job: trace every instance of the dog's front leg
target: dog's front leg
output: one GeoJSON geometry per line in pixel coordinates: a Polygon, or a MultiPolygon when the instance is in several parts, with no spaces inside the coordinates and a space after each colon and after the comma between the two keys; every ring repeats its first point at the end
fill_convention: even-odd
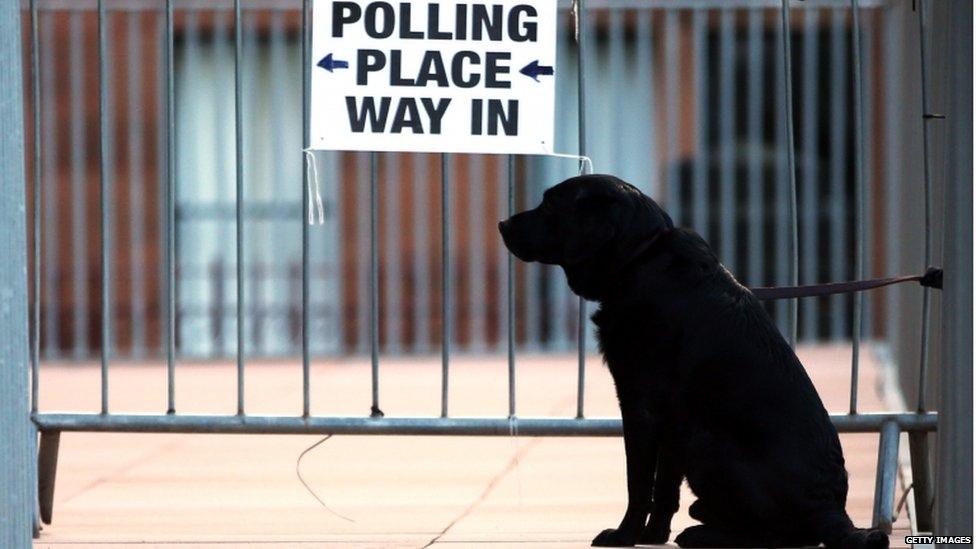
{"type": "Polygon", "coordinates": [[[642,399],[630,400],[619,394],[623,421],[628,495],[628,506],[620,525],[615,529],[608,529],[601,532],[592,542],[592,546],[615,547],[625,547],[634,546],[638,541],[644,529],[651,508],[658,449],[659,421],[642,399]]]}
{"type": "Polygon", "coordinates": [[[653,501],[649,520],[640,538],[640,544],[666,544],[670,536],[670,526],[673,515],[678,511],[680,496],[680,486],[683,476],[676,444],[671,437],[665,437],[660,444],[654,488],[653,501]]]}

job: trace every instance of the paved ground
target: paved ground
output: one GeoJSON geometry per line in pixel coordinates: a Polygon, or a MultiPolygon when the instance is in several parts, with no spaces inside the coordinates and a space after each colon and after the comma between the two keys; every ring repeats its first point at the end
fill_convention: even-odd
{"type": "MultiPolygon", "coordinates": [[[[603,528],[615,526],[625,504],[623,447],[620,439],[417,437],[334,437],[309,453],[301,467],[308,482],[335,513],[323,509],[298,481],[295,471],[295,458],[319,437],[289,436],[74,434],[62,435],[53,524],[45,527],[36,546],[119,546],[380,547],[528,547],[532,549],[584,547],[603,528]]],[[[518,414],[571,416],[575,410],[575,363],[573,357],[519,357],[518,414]]],[[[433,359],[384,359],[381,368],[381,406],[388,416],[439,414],[440,363],[433,359]]],[[[458,415],[507,415],[506,366],[500,357],[456,358],[451,371],[451,414],[458,415]]],[[[367,415],[370,400],[368,361],[343,360],[316,364],[313,369],[313,413],[367,415]]],[[[177,408],[182,413],[234,413],[236,391],[233,364],[179,364],[177,379],[177,408]]],[[[247,365],[247,412],[254,414],[295,414],[301,410],[301,368],[295,363],[256,362],[247,365]]],[[[43,411],[99,410],[99,373],[96,366],[47,365],[42,372],[40,406],[43,411]]],[[[165,409],[165,370],[158,365],[121,364],[112,366],[110,410],[117,412],[158,412],[165,409]]],[[[849,513],[860,526],[870,523],[877,441],[877,435],[843,435],[842,439],[850,473],[849,513]]],[[[832,412],[846,411],[849,384],[848,347],[801,348],[800,355],[832,412]]],[[[609,376],[594,356],[588,371],[586,398],[588,416],[617,416],[609,376]]],[[[877,364],[867,356],[861,367],[860,403],[863,411],[882,411],[877,364]]],[[[674,519],[673,532],[694,523],[685,513],[693,498],[685,487],[681,511],[674,519]]],[[[899,546],[908,524],[903,512],[891,541],[899,546]]]]}

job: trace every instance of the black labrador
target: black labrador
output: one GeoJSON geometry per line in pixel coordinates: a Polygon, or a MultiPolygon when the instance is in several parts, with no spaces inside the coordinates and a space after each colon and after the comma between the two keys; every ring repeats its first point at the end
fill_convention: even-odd
{"type": "Polygon", "coordinates": [[[698,499],[690,506],[690,515],[702,523],[685,530],[674,539],[681,547],[777,547],[825,544],[829,548],[887,548],[889,538],[881,531],[856,529],[845,511],[848,484],[839,437],[808,375],[755,296],[723,267],[704,240],[692,231],[676,227],[658,204],[634,187],[610,175],[588,175],[569,179],[545,191],[542,204],[498,224],[506,246],[520,260],[562,266],[573,292],[600,305],[592,319],[598,329],[599,346],[614,381],[622,415],[629,505],[618,528],[604,530],[593,541],[593,546],[627,546],[665,543],[669,539],[671,518],[678,508],[680,483],[684,477],[698,499]]]}

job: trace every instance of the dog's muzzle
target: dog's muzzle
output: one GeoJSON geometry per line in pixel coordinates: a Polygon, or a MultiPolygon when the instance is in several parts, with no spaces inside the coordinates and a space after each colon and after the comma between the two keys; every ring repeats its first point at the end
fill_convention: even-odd
{"type": "Polygon", "coordinates": [[[520,260],[530,262],[535,260],[534,255],[530,253],[525,242],[520,241],[517,235],[518,231],[513,228],[513,222],[511,218],[498,222],[498,228],[504,243],[507,249],[520,260]]]}

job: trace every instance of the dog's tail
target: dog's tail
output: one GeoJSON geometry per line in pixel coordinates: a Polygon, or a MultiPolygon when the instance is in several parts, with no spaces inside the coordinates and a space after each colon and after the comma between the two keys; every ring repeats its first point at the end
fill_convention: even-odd
{"type": "Polygon", "coordinates": [[[842,510],[832,510],[815,517],[813,525],[820,539],[828,549],[886,549],[889,545],[889,538],[883,531],[872,529],[863,529],[854,527],[852,522],[846,513],[842,510]]]}

